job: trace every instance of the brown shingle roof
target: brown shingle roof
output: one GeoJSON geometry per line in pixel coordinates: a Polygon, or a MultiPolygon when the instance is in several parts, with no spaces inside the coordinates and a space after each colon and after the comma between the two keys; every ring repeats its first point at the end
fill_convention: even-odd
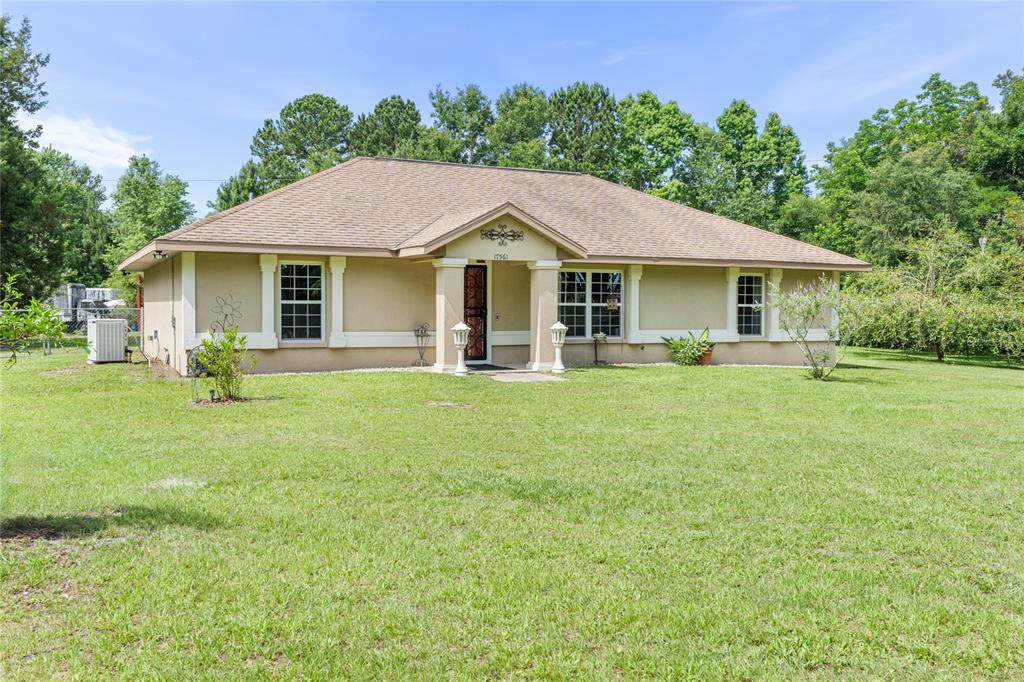
{"type": "Polygon", "coordinates": [[[666,260],[805,265],[842,269],[867,269],[863,261],[656,197],[584,174],[359,157],[160,237],[160,244],[210,243],[301,248],[397,250],[404,242],[430,241],[503,203],[511,203],[586,250],[588,259],[666,260]]]}

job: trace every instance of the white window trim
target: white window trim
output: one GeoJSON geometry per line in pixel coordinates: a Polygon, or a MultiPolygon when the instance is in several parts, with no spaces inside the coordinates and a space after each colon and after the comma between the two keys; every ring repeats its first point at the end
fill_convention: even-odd
{"type": "MultiPolygon", "coordinates": [[[[736,294],[732,303],[737,312],[735,332],[740,339],[761,339],[766,337],[766,330],[765,309],[767,305],[766,277],[763,272],[740,271],[736,277],[736,294]],[[759,308],[761,334],[744,334],[740,332],[738,310],[740,306],[739,301],[739,279],[744,276],[760,277],[761,283],[761,296],[762,300],[759,308]]],[[[744,304],[744,307],[756,307],[749,304],[744,304]]]]}
{"type": "Polygon", "coordinates": [[[278,313],[279,322],[278,327],[279,344],[290,346],[321,346],[326,343],[325,332],[326,305],[325,288],[325,277],[327,270],[324,262],[315,260],[281,260],[278,264],[278,271],[279,275],[277,283],[278,313]],[[311,301],[285,301],[282,296],[282,288],[281,281],[283,277],[283,267],[291,265],[313,265],[321,267],[321,298],[319,302],[321,310],[320,319],[320,337],[316,339],[285,339],[283,333],[283,304],[288,303],[307,303],[311,301]]]}
{"type": "MultiPolygon", "coordinates": [[[[566,336],[567,341],[592,341],[592,309],[596,304],[590,301],[591,285],[591,275],[595,273],[614,273],[620,275],[620,287],[622,291],[620,295],[620,305],[619,309],[620,315],[620,334],[614,336],[608,335],[607,340],[622,340],[626,317],[626,271],[621,269],[607,268],[565,267],[559,270],[559,275],[563,272],[582,272],[586,274],[586,286],[587,302],[583,304],[568,304],[585,307],[585,328],[588,334],[584,336],[566,336]]],[[[556,299],[556,309],[562,305],[561,301],[556,299]]],[[[556,298],[560,299],[560,291],[556,291],[556,298]]]]}

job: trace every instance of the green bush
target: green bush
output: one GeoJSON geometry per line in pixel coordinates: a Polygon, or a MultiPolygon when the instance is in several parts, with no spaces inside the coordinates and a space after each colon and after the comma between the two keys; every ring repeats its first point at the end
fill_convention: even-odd
{"type": "Polygon", "coordinates": [[[942,298],[924,296],[914,291],[895,291],[879,295],[858,293],[850,294],[857,302],[857,321],[852,326],[850,343],[863,346],[934,352],[940,361],[947,354],[980,355],[1003,355],[1011,359],[1020,358],[1024,334],[1024,311],[1012,302],[986,302],[978,296],[969,294],[948,294],[942,298]]]}
{"type": "Polygon", "coordinates": [[[699,337],[689,333],[689,338],[681,337],[677,339],[662,337],[671,358],[677,365],[697,365],[701,357],[716,344],[709,340],[710,334],[709,328],[706,327],[699,337]]]}
{"type": "Polygon", "coordinates": [[[239,334],[238,325],[226,326],[223,333],[202,340],[200,348],[196,351],[196,358],[214,384],[216,395],[221,400],[229,401],[241,399],[241,390],[244,374],[253,367],[254,361],[248,351],[246,337],[239,334]]]}
{"type": "Polygon", "coordinates": [[[17,360],[18,353],[27,351],[32,344],[45,340],[52,342],[57,341],[63,337],[63,325],[58,310],[33,298],[26,306],[22,302],[22,294],[13,287],[18,275],[9,275],[3,285],[0,306],[0,347],[10,353],[6,362],[7,366],[13,365],[17,360]]]}

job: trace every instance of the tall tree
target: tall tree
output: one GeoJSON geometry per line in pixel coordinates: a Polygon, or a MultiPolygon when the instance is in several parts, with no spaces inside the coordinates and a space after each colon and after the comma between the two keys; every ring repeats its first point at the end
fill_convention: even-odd
{"type": "Polygon", "coordinates": [[[19,114],[33,114],[46,105],[45,83],[40,80],[40,70],[49,63],[49,55],[33,52],[31,46],[31,28],[28,18],[23,18],[17,33],[11,28],[11,15],[3,14],[0,18],[0,129],[6,134],[20,135],[24,138],[37,138],[40,131],[38,126],[23,132],[18,126],[15,119],[19,114]]]}
{"type": "Polygon", "coordinates": [[[266,170],[263,165],[251,160],[245,163],[236,175],[232,176],[218,187],[215,199],[208,202],[208,206],[215,211],[222,211],[242,203],[250,199],[270,191],[280,184],[285,184],[275,177],[265,177],[266,170]]]}
{"type": "Polygon", "coordinates": [[[1016,194],[1024,194],[1024,76],[1008,71],[995,80],[994,85],[1001,90],[1002,100],[998,111],[985,111],[974,132],[972,148],[969,157],[971,167],[977,169],[988,183],[1003,186],[1016,194]]]}
{"type": "Polygon", "coordinates": [[[579,82],[551,93],[549,100],[550,141],[549,146],[553,166],[559,169],[586,172],[608,179],[616,179],[618,125],[615,98],[606,87],[596,83],[588,84],[579,82]]]}
{"type": "Polygon", "coordinates": [[[331,97],[314,93],[297,98],[283,107],[277,119],[267,119],[254,136],[250,146],[254,158],[246,162],[239,171],[218,188],[216,198],[207,205],[217,211],[225,210],[244,201],[335,165],[343,160],[347,152],[352,121],[351,111],[331,97]]]}
{"type": "Polygon", "coordinates": [[[814,178],[828,209],[829,219],[822,227],[817,241],[827,247],[844,250],[859,242],[859,235],[852,232],[849,217],[858,204],[860,193],[866,188],[871,171],[885,161],[894,161],[907,153],[936,143],[945,148],[949,160],[956,165],[962,165],[969,152],[972,131],[976,121],[990,109],[988,101],[971,81],[957,87],[934,73],[922,86],[920,92],[912,99],[901,99],[890,109],[880,109],[869,119],[862,120],[853,136],[827,145],[825,164],[814,167],[814,178]]]}
{"type": "Polygon", "coordinates": [[[40,79],[40,71],[49,61],[49,56],[31,51],[31,26],[26,18],[15,32],[9,14],[0,17],[0,189],[4,193],[0,205],[0,244],[2,251],[0,262],[0,276],[5,282],[8,275],[18,275],[15,286],[26,297],[44,297],[59,285],[64,262],[64,245],[52,178],[40,161],[36,140],[41,131],[38,126],[23,130],[18,125],[17,116],[35,113],[45,105],[45,85],[40,79]]]}
{"type": "Polygon", "coordinates": [[[395,94],[380,101],[369,114],[361,114],[352,128],[349,140],[350,153],[354,156],[397,156],[396,149],[415,142],[422,133],[421,116],[414,103],[395,94]]]}
{"type": "Polygon", "coordinates": [[[436,161],[452,163],[464,163],[463,154],[465,150],[461,142],[446,132],[435,128],[420,125],[414,137],[399,140],[392,155],[397,158],[436,161]]]}
{"type": "Polygon", "coordinates": [[[114,237],[107,255],[108,266],[114,268],[119,262],[156,237],[183,226],[193,219],[195,212],[193,206],[187,199],[187,184],[176,176],[163,173],[158,163],[146,156],[132,156],[129,161],[129,166],[119,180],[112,196],[114,204],[113,215],[114,237]]]}
{"type": "Polygon", "coordinates": [[[262,175],[279,186],[338,164],[347,152],[348,139],[352,123],[352,113],[346,106],[338,103],[334,98],[315,93],[300,97],[283,107],[277,120],[267,119],[254,136],[250,149],[262,167],[262,175]]]}
{"type": "Polygon", "coordinates": [[[547,98],[543,90],[522,82],[505,90],[496,102],[497,114],[487,133],[495,164],[503,166],[534,168],[543,168],[548,165],[547,152],[547,138],[549,130],[549,111],[547,98]]]}
{"type": "Polygon", "coordinates": [[[457,160],[462,163],[473,164],[489,164],[492,159],[487,134],[488,128],[494,123],[494,115],[491,102],[476,84],[470,84],[463,88],[458,88],[454,96],[439,86],[429,95],[434,110],[432,115],[436,128],[457,142],[458,147],[457,160]]]}
{"type": "Polygon", "coordinates": [[[618,111],[620,130],[618,142],[618,166],[622,183],[645,192],[668,181],[668,173],[682,155],[684,147],[691,142],[693,121],[689,115],[682,112],[675,101],[661,102],[653,92],[645,91],[635,96],[630,95],[618,102],[618,111]]]}
{"type": "Polygon", "coordinates": [[[790,126],[783,125],[777,114],[769,114],[759,135],[754,109],[741,99],[731,103],[716,120],[716,127],[700,124],[692,126],[690,146],[675,165],[670,182],[651,191],[657,195],[767,229],[777,229],[783,206],[794,196],[801,195],[806,191],[807,173],[799,140],[790,126]]]}
{"type": "Polygon", "coordinates": [[[936,143],[891,160],[887,160],[869,172],[864,190],[858,194],[856,204],[849,221],[855,234],[859,235],[859,252],[876,265],[895,265],[908,257],[914,240],[927,239],[947,230],[953,230],[974,242],[978,237],[978,220],[975,210],[981,197],[974,177],[967,171],[954,167],[949,158],[949,151],[936,143]]]}
{"type": "Polygon", "coordinates": [[[0,164],[0,186],[2,193],[0,209],[0,275],[5,280],[10,275],[18,275],[14,285],[26,298],[44,298],[60,285],[64,266],[65,246],[61,226],[61,208],[57,201],[57,188],[51,175],[40,161],[40,152],[15,135],[4,131],[0,164]]]}
{"type": "Polygon", "coordinates": [[[39,153],[39,162],[50,176],[52,197],[59,209],[59,222],[64,241],[64,263],[63,280],[84,283],[89,286],[96,286],[103,281],[109,272],[105,256],[111,237],[111,216],[103,207],[106,197],[101,176],[95,174],[86,164],[78,164],[68,155],[49,147],[39,153]]]}

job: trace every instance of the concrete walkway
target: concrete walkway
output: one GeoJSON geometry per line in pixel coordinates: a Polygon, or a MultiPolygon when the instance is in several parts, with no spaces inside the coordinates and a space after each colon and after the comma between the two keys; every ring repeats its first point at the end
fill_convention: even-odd
{"type": "Polygon", "coordinates": [[[535,372],[517,371],[509,372],[497,372],[491,373],[479,372],[488,376],[496,381],[503,382],[519,382],[528,383],[558,381],[564,381],[565,377],[549,374],[543,374],[535,372]]]}

